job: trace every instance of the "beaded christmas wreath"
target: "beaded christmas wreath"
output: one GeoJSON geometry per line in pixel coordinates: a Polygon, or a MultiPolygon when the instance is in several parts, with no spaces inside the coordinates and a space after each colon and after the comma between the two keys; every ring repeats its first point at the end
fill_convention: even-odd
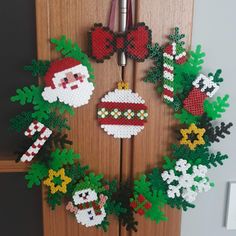
{"type": "Polygon", "coordinates": [[[141,214],[157,223],[167,220],[162,209],[167,204],[172,207],[185,210],[195,207],[193,203],[199,193],[209,191],[214,185],[207,176],[208,169],[221,165],[228,156],[220,153],[210,153],[209,149],[212,143],[217,142],[229,134],[232,123],[215,125],[215,120],[222,117],[223,113],[229,105],[228,100],[229,96],[217,97],[214,101],[210,100],[222,83],[221,70],[205,75],[200,73],[205,55],[197,45],[196,51],[186,52],[184,48],[183,34],[179,34],[179,29],[175,28],[174,33],[169,36],[169,43],[163,47],[156,44],[148,46],[149,56],[154,62],[154,66],[148,72],[145,80],[156,85],[158,93],[162,94],[163,100],[174,109],[174,116],[182,126],[178,133],[177,142],[171,146],[172,152],[170,156],[163,157],[164,161],[163,166],[154,168],[148,173],[143,174],[133,182],[122,182],[104,179],[102,174],[96,174],[90,171],[88,166],[82,166],[79,161],[80,155],[67,147],[72,143],[62,131],[70,129],[64,114],[66,113],[73,114],[73,108],[87,103],[92,93],[94,86],[93,81],[94,77],[92,68],[87,56],[80,49],[78,45],[63,37],[51,40],[57,51],[61,52],[62,58],[53,62],[33,60],[31,65],[25,67],[25,70],[30,71],[33,77],[44,77],[46,87],[33,85],[16,90],[16,95],[11,97],[11,101],[18,102],[22,105],[29,104],[33,105],[33,111],[23,112],[10,120],[11,129],[20,133],[24,130],[26,136],[31,137],[33,141],[29,145],[27,137],[24,141],[24,146],[17,152],[19,157],[17,161],[30,161],[35,158],[25,177],[29,188],[43,184],[48,187],[47,200],[52,209],[61,204],[64,198],[67,202],[65,209],[75,215],[77,222],[88,227],[92,226],[101,227],[106,231],[109,225],[108,215],[115,214],[127,229],[136,231],[138,222],[135,220],[134,213],[141,214]],[[59,92],[65,90],[69,98],[59,92]],[[72,96],[68,91],[76,91],[76,95],[72,92],[72,96]],[[76,98],[81,102],[75,103],[76,98]]]}

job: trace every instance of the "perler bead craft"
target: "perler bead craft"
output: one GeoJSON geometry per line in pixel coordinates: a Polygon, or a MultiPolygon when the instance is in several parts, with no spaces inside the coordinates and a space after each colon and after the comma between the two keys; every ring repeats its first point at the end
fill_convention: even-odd
{"type": "Polygon", "coordinates": [[[181,129],[180,131],[183,137],[182,138],[180,141],[180,144],[183,144],[188,145],[191,150],[194,150],[197,146],[198,145],[204,145],[205,143],[204,139],[203,138],[204,132],[205,134],[205,129],[203,128],[198,128],[195,124],[191,124],[188,129],[181,129]]]}
{"type": "MultiPolygon", "coordinates": [[[[148,50],[155,65],[148,76],[148,80],[156,84],[158,93],[163,93],[164,84],[167,105],[174,109],[174,117],[179,120],[182,128],[180,132],[179,143],[171,145],[168,155],[163,156],[164,162],[146,171],[134,180],[131,175],[128,181],[121,181],[111,176],[107,179],[103,179],[103,174],[94,174],[88,166],[79,161],[80,155],[67,146],[72,144],[65,133],[65,129],[69,130],[68,113],[73,115],[73,108],[68,105],[76,107],[85,103],[85,98],[94,89],[85,90],[86,96],[81,92],[81,101],[79,95],[68,99],[55,93],[57,88],[70,92],[75,89],[73,84],[75,80],[82,84],[86,81],[91,83],[94,78],[93,69],[87,57],[75,43],[63,36],[59,40],[55,39],[50,40],[55,46],[56,51],[60,52],[63,59],[54,62],[42,61],[34,61],[26,69],[32,72],[33,77],[44,77],[46,87],[34,85],[17,89],[15,94],[11,98],[11,102],[17,102],[21,105],[32,105],[33,109],[19,114],[9,122],[14,130],[20,133],[28,128],[24,135],[30,136],[34,135],[35,144],[30,147],[25,155],[25,147],[17,150],[17,161],[21,158],[29,161],[35,156],[25,176],[28,188],[45,184],[48,191],[45,197],[52,210],[67,201],[66,210],[72,213],[77,222],[87,227],[95,226],[107,232],[109,225],[110,214],[116,216],[120,224],[128,230],[137,231],[138,221],[134,214],[138,214],[157,223],[169,220],[165,215],[165,206],[185,210],[196,207],[193,203],[200,192],[205,192],[211,189],[214,185],[207,176],[208,169],[222,165],[229,156],[218,151],[214,153],[210,151],[212,143],[217,142],[229,135],[232,123],[216,123],[229,106],[229,95],[212,99],[205,99],[214,95],[223,80],[220,69],[205,76],[200,73],[202,66],[204,54],[199,46],[193,51],[189,51],[186,56],[182,48],[184,35],[179,33],[179,29],[175,28],[174,33],[169,36],[170,41],[167,47],[157,44],[148,46],[148,50]],[[164,82],[163,75],[163,69],[166,77],[164,82]],[[173,64],[174,73],[170,69],[173,64]],[[174,93],[168,95],[167,90],[174,93]],[[175,101],[171,102],[172,95],[175,101]],[[174,88],[172,83],[174,79],[174,88]]],[[[108,134],[118,138],[129,138],[142,130],[148,117],[147,107],[144,100],[138,94],[133,92],[128,88],[128,84],[122,81],[118,84],[118,88],[103,97],[97,108],[98,120],[102,127],[108,134]]],[[[148,34],[147,29],[139,26],[127,33],[117,36],[108,31],[105,36],[115,40],[119,48],[113,45],[114,41],[106,41],[105,54],[95,50],[97,59],[103,60],[113,54],[114,49],[124,51],[129,49],[138,60],[144,60],[144,53],[139,54],[139,49],[145,46],[143,42],[137,43],[143,36],[148,34]],[[130,45],[121,48],[126,40],[130,40],[130,45]],[[128,39],[129,35],[137,36],[137,38],[128,39]],[[132,40],[136,42],[133,49],[132,40]],[[140,30],[141,34],[136,33],[140,30]]],[[[99,32],[104,32],[104,27],[97,26],[99,32]]],[[[102,40],[100,49],[105,47],[102,40]]]]}
{"type": "Polygon", "coordinates": [[[134,198],[131,202],[130,205],[134,210],[136,212],[140,215],[144,215],[146,211],[152,207],[152,204],[141,194],[134,196],[134,198]]]}
{"type": "Polygon", "coordinates": [[[22,156],[20,159],[23,162],[27,161],[31,161],[34,157],[39,151],[50,136],[52,133],[52,131],[41,123],[35,120],[36,121],[33,121],[25,132],[24,134],[29,137],[31,137],[37,132],[41,133],[40,134],[38,138],[36,140],[22,156]]]}
{"type": "Polygon", "coordinates": [[[95,24],[91,31],[89,33],[89,48],[90,52],[89,55],[98,62],[102,62],[106,59],[109,59],[114,53],[116,51],[124,52],[126,56],[135,60],[136,61],[141,62],[145,60],[149,55],[148,46],[151,42],[151,30],[143,23],[138,23],[127,31],[123,33],[114,33],[107,27],[105,27],[101,24],[95,24]]]}
{"type": "Polygon", "coordinates": [[[77,60],[73,58],[67,57],[53,62],[52,62],[44,78],[46,86],[42,94],[43,98],[47,101],[51,103],[57,101],[57,98],[61,102],[67,104],[76,108],[81,106],[87,104],[93,92],[94,88],[93,83],[89,81],[89,74],[88,69],[77,60]]]}
{"type": "Polygon", "coordinates": [[[183,159],[179,159],[176,163],[174,170],[164,171],[161,176],[164,181],[168,184],[168,188],[167,193],[168,197],[172,199],[182,197],[186,201],[190,203],[196,200],[198,193],[205,192],[209,191],[214,185],[213,183],[209,182],[209,178],[206,176],[208,169],[205,165],[193,165],[189,163],[183,159]]]}
{"type": "Polygon", "coordinates": [[[72,180],[72,179],[65,175],[65,169],[63,168],[59,169],[61,170],[55,171],[51,169],[50,169],[48,173],[48,178],[43,182],[46,186],[50,187],[50,190],[52,194],[54,194],[59,191],[59,192],[66,193],[67,191],[67,186],[72,180]]]}
{"type": "Polygon", "coordinates": [[[131,138],[132,135],[136,135],[144,128],[144,124],[147,120],[148,115],[147,108],[144,101],[137,93],[133,93],[129,88],[128,90],[128,84],[123,82],[118,83],[118,89],[112,92],[110,92],[102,98],[101,102],[98,104],[97,109],[98,122],[100,123],[102,128],[110,135],[112,135],[116,138],[131,138]]]}
{"type": "Polygon", "coordinates": [[[95,190],[94,190],[90,188],[85,188],[87,189],[82,189],[74,192],[73,199],[74,204],[72,207],[71,203],[67,208],[75,213],[76,218],[78,223],[80,223],[84,226],[89,227],[101,224],[105,217],[106,217],[106,213],[104,207],[103,207],[107,201],[107,197],[102,194],[99,195],[99,199],[98,200],[98,195],[95,190]]]}
{"type": "Polygon", "coordinates": [[[163,57],[163,77],[164,81],[163,86],[164,88],[163,93],[164,101],[169,102],[173,102],[174,100],[174,62],[178,64],[182,64],[185,63],[186,59],[187,59],[185,50],[181,45],[181,44],[173,42],[173,43],[167,45],[164,50],[163,57]]]}
{"type": "Polygon", "coordinates": [[[194,115],[199,116],[203,114],[204,112],[203,104],[206,98],[209,97],[211,98],[216,93],[219,88],[219,86],[211,79],[213,78],[209,78],[202,74],[200,74],[193,82],[193,87],[189,94],[187,98],[183,101],[184,107],[188,112],[194,115]]]}

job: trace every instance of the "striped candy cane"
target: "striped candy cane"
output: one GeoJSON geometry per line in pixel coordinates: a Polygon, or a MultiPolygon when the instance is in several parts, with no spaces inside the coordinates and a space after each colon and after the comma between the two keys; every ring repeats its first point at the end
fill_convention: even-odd
{"type": "Polygon", "coordinates": [[[99,205],[101,209],[104,205],[105,205],[108,198],[108,197],[102,194],[98,197],[100,198],[99,205]]]}
{"type": "Polygon", "coordinates": [[[168,103],[173,102],[174,100],[174,61],[178,64],[183,64],[186,60],[186,53],[184,49],[180,44],[176,44],[174,41],[172,44],[169,44],[165,47],[163,56],[164,60],[163,67],[163,73],[164,81],[163,86],[164,88],[163,93],[164,101],[168,103]]]}
{"type": "Polygon", "coordinates": [[[20,160],[23,162],[27,161],[31,161],[34,157],[39,151],[50,136],[52,133],[52,131],[41,123],[37,121],[33,121],[25,132],[24,134],[29,137],[32,137],[36,132],[40,132],[40,136],[38,138],[29,148],[23,155],[20,160]]]}

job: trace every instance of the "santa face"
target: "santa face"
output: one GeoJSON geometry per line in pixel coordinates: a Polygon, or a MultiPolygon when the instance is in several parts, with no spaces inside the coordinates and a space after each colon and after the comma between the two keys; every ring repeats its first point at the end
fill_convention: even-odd
{"type": "Polygon", "coordinates": [[[87,104],[94,89],[93,83],[88,81],[89,75],[88,71],[86,67],[80,64],[71,68],[64,70],[54,74],[53,80],[54,88],[50,87],[45,87],[45,88],[42,94],[43,98],[51,103],[56,101],[58,99],[59,101],[74,107],[78,107],[87,104]]]}
{"type": "Polygon", "coordinates": [[[98,198],[97,193],[93,190],[89,188],[88,189],[80,190],[81,191],[76,191],[74,195],[73,196],[74,203],[75,205],[82,204],[87,202],[96,201],[98,198]]]}

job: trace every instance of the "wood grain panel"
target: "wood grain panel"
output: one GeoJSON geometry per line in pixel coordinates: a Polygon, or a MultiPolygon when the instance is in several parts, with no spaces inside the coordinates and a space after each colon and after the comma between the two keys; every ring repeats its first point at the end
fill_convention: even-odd
{"type": "Polygon", "coordinates": [[[6,160],[8,159],[4,157],[1,159],[5,159],[0,161],[0,173],[4,173],[17,172],[26,172],[28,169],[30,165],[27,163],[23,163],[21,162],[17,163],[13,160],[6,160]]]}
{"type": "MultiPolygon", "coordinates": [[[[127,169],[131,170],[130,176],[137,177],[142,173],[162,163],[162,156],[169,154],[169,145],[175,140],[174,137],[173,127],[176,123],[172,116],[172,111],[165,105],[157,94],[153,85],[153,84],[144,83],[143,79],[147,70],[152,64],[151,60],[144,63],[136,63],[134,67],[133,77],[134,79],[134,88],[145,100],[149,108],[149,116],[148,121],[143,132],[136,136],[130,142],[132,156],[130,161],[123,161],[122,169],[124,170],[124,175],[127,175],[127,169]]],[[[166,41],[165,38],[175,26],[179,26],[182,31],[187,35],[186,42],[189,46],[191,41],[193,0],[136,0],[136,22],[144,22],[152,29],[153,35],[153,42],[163,43],[166,41]]],[[[181,212],[167,207],[165,209],[166,216],[169,218],[168,222],[156,225],[156,223],[146,219],[143,217],[137,217],[139,224],[137,233],[128,233],[122,230],[122,235],[141,235],[180,236],[180,228],[181,212]]],[[[130,76],[130,68],[127,66],[125,74],[126,75],[130,76]]],[[[128,80],[130,78],[124,78],[128,80]]]]}
{"type": "MultiPolygon", "coordinates": [[[[96,119],[96,105],[100,99],[106,92],[116,87],[116,83],[121,77],[121,71],[116,62],[115,55],[111,60],[107,61],[103,64],[99,64],[93,63],[93,67],[95,72],[96,84],[95,91],[88,105],[75,110],[75,115],[72,117],[68,117],[71,129],[69,133],[69,137],[73,142],[73,147],[75,151],[81,154],[81,163],[90,165],[91,169],[97,173],[102,172],[108,178],[119,178],[120,168],[120,140],[114,139],[108,136],[98,125],[96,119]]],[[[78,43],[83,50],[87,51],[87,31],[97,22],[102,22],[106,25],[108,12],[110,7],[110,1],[104,0],[96,1],[92,0],[36,0],[37,24],[38,59],[56,59],[59,55],[53,49],[49,42],[49,38],[54,37],[58,38],[63,34],[70,38],[74,41],[78,43]]],[[[89,235],[105,235],[102,230],[94,228],[88,228],[76,223],[76,219],[65,211],[65,206],[58,207],[54,212],[50,210],[45,200],[43,203],[44,227],[44,236],[56,236],[89,235]]],[[[110,231],[114,236],[119,234],[119,226],[117,221],[111,220],[110,231]]],[[[45,190],[43,187],[43,196],[45,199],[45,190]]]]}

